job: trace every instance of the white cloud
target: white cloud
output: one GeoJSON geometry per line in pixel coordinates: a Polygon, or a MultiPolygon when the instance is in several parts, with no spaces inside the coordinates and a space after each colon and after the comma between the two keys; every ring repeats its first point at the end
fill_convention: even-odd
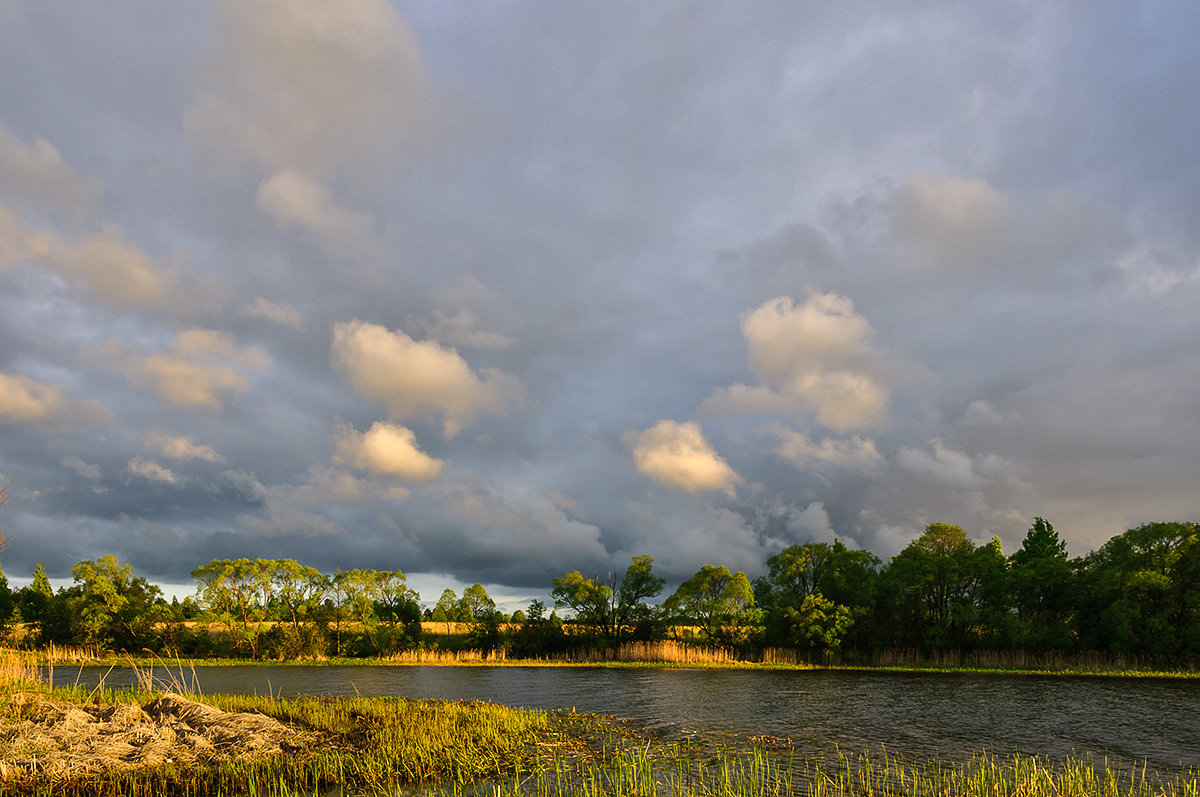
{"type": "Polygon", "coordinates": [[[832,543],[837,537],[832,525],[830,517],[821,500],[808,504],[803,510],[797,511],[793,509],[788,513],[787,524],[789,531],[799,539],[811,541],[832,543]]]}
{"type": "Polygon", "coordinates": [[[652,427],[637,434],[632,440],[632,452],[635,465],[638,471],[661,483],[691,492],[719,490],[733,497],[737,485],[744,482],[733,470],[704,437],[701,427],[695,422],[679,423],[672,420],[661,420],[652,427]]]}
{"type": "Polygon", "coordinates": [[[174,485],[178,483],[178,477],[169,469],[152,460],[146,460],[136,456],[128,464],[129,471],[148,480],[166,483],[174,485]]]}
{"type": "Polygon", "coordinates": [[[864,318],[856,313],[850,300],[832,293],[812,292],[799,306],[788,296],[769,300],[742,318],[742,331],[748,346],[751,369],[766,385],[750,386],[739,384],[713,393],[703,406],[704,411],[721,414],[771,412],[802,408],[812,410],[821,424],[838,430],[874,425],[884,416],[890,396],[881,374],[880,356],[871,345],[873,330],[864,318]]]}
{"type": "Polygon", "coordinates": [[[400,330],[392,331],[382,326],[355,320],[334,325],[330,356],[333,366],[343,374],[353,389],[361,395],[381,401],[394,419],[401,420],[439,415],[443,418],[445,433],[451,437],[481,414],[502,412],[521,399],[522,392],[518,381],[498,370],[485,370],[482,380],[455,349],[444,347],[432,340],[416,341],[400,330]]]}
{"type": "Polygon", "coordinates": [[[199,460],[216,463],[223,463],[226,459],[209,446],[195,443],[192,438],[185,436],[172,436],[159,429],[153,429],[146,437],[146,446],[171,459],[180,460],[199,460]]]}
{"type": "Polygon", "coordinates": [[[349,425],[340,426],[335,435],[335,461],[368,471],[393,475],[412,481],[422,482],[436,479],[443,469],[444,461],[431,457],[420,449],[413,432],[406,427],[389,423],[375,422],[366,433],[359,433],[349,425]]]}
{"type": "Polygon", "coordinates": [[[289,304],[278,304],[270,301],[261,296],[256,296],[251,303],[243,307],[240,314],[246,317],[260,318],[282,326],[302,331],[304,324],[303,314],[295,307],[289,304]]]}

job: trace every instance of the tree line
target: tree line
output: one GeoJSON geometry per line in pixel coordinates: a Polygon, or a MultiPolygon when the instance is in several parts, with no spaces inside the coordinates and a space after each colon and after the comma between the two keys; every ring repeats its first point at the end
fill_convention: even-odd
{"type": "Polygon", "coordinates": [[[1116,536],[1088,555],[1073,559],[1051,524],[1038,516],[1017,551],[1005,556],[998,538],[976,547],[959,525],[935,522],[887,562],[865,550],[848,548],[841,542],[793,545],[766,559],[766,574],[755,580],[721,565],[706,565],[664,598],[665,579],[655,574],[651,555],[634,556],[624,573],[583,575],[578,569],[552,580],[553,608],[538,600],[507,616],[479,583],[458,594],[447,588],[434,606],[423,610],[402,572],[358,569],[327,574],[289,559],[218,559],[194,569],[196,596],[167,602],[158,589],[111,555],[72,567],[74,585],[53,591],[40,563],[29,586],[12,591],[0,572],[0,629],[22,622],[29,644],[77,645],[112,650],[287,659],[329,655],[366,657],[449,643],[529,657],[567,655],[580,648],[602,649],[626,642],[674,639],[736,648],[748,657],[765,648],[787,648],[813,659],[856,659],[881,650],[902,649],[922,652],[996,650],[1133,655],[1160,661],[1183,661],[1200,655],[1200,528],[1193,522],[1149,522],[1116,536]],[[466,623],[470,634],[455,641],[450,635],[454,623],[466,623]]]}

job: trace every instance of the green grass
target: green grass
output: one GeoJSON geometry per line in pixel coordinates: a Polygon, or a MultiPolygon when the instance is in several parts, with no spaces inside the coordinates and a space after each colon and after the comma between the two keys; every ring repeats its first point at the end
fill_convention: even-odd
{"type": "MultiPolygon", "coordinates": [[[[269,696],[210,695],[199,699],[230,712],[261,712],[316,735],[320,741],[301,752],[258,763],[228,763],[184,770],[169,766],[139,774],[65,782],[35,782],[20,788],[0,786],[0,794],[109,795],[248,795],[421,794],[476,797],[925,797],[1200,797],[1200,785],[1195,771],[1162,776],[1146,769],[1121,769],[1086,757],[1054,762],[1027,756],[1005,757],[977,755],[964,762],[910,761],[888,754],[812,757],[781,739],[670,740],[644,733],[606,717],[521,710],[487,703],[424,701],[378,698],[281,698],[269,696]]],[[[130,692],[89,692],[56,689],[55,696],[78,701],[149,701],[151,694],[130,692]]]]}

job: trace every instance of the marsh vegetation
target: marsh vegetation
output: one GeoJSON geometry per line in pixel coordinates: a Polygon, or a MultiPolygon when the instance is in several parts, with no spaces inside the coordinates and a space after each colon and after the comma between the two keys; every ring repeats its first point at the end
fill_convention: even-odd
{"type": "Polygon", "coordinates": [[[1137,767],[1087,757],[1048,758],[980,754],[954,761],[905,757],[884,751],[871,754],[812,749],[786,738],[740,735],[666,735],[600,715],[518,709],[489,703],[346,696],[281,698],[277,695],[175,695],[134,690],[48,689],[25,654],[14,652],[0,656],[0,762],[0,794],[163,795],[419,794],[542,797],[682,797],[696,794],[717,797],[891,797],[895,795],[989,795],[1145,797],[1197,797],[1200,785],[1194,770],[1166,772],[1144,765],[1137,767]]]}

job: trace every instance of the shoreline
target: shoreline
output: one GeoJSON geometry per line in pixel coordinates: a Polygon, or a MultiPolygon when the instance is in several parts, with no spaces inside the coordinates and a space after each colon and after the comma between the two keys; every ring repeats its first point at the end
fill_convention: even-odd
{"type": "Polygon", "coordinates": [[[189,658],[133,657],[114,654],[89,659],[44,657],[32,650],[31,656],[38,666],[51,667],[86,666],[139,669],[250,666],[432,667],[458,667],[467,668],[494,667],[608,669],[681,669],[704,670],[817,672],[879,674],[978,675],[1193,680],[1200,679],[1200,671],[1189,670],[1137,669],[1030,668],[982,667],[976,666],[865,665],[834,665],[775,662],[766,663],[746,661],[728,662],[699,662],[588,660],[584,661],[469,657],[406,660],[393,658],[333,658],[274,660],[227,658],[189,658]]]}

